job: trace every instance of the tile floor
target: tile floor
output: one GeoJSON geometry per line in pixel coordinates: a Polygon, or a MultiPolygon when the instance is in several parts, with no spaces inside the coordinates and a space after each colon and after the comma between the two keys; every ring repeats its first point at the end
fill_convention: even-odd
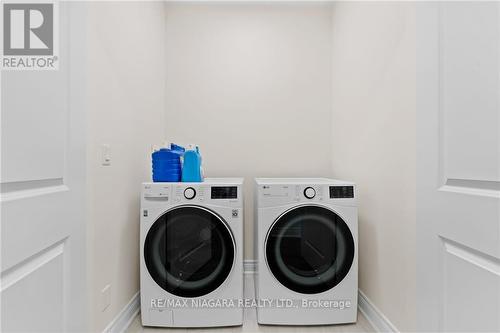
{"type": "MultiPolygon", "coordinates": [[[[356,332],[360,333],[367,332],[373,332],[374,330],[365,317],[360,313],[358,313],[358,322],[354,324],[342,325],[318,326],[278,326],[258,325],[256,321],[256,309],[245,309],[243,326],[235,327],[217,328],[199,329],[201,328],[184,329],[180,328],[170,329],[164,328],[142,327],[139,315],[135,318],[125,333],[153,332],[162,333],[172,332],[181,333],[202,333],[206,332],[211,333],[216,333],[259,332],[275,333],[282,332],[323,332],[347,333],[356,332]]],[[[245,297],[252,297],[253,293],[253,277],[250,275],[245,275],[245,297]]]]}

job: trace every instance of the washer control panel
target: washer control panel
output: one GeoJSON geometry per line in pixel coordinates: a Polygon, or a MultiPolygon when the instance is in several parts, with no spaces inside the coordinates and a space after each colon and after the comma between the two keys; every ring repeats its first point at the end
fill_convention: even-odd
{"type": "Polygon", "coordinates": [[[141,203],[146,203],[151,206],[174,205],[186,204],[193,205],[207,205],[211,204],[230,207],[239,207],[242,202],[242,185],[238,183],[231,183],[225,184],[223,181],[222,184],[192,183],[143,183],[141,203]]]}

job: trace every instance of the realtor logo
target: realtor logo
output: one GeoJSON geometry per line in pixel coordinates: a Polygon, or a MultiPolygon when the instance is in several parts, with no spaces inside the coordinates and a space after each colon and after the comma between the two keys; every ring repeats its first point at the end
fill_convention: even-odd
{"type": "Polygon", "coordinates": [[[56,21],[57,17],[56,3],[47,2],[41,3],[27,3],[14,2],[10,3],[3,3],[2,9],[3,11],[3,50],[2,69],[27,70],[46,70],[57,69],[57,29],[56,21]]]}

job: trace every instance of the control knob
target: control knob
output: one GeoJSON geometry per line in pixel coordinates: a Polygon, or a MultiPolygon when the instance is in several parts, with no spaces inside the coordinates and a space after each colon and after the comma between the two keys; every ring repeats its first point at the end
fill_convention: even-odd
{"type": "Polygon", "coordinates": [[[194,188],[190,187],[189,187],[184,190],[184,197],[189,200],[193,199],[196,195],[196,192],[194,188]]]}
{"type": "Polygon", "coordinates": [[[304,192],[304,196],[309,199],[313,199],[315,197],[316,193],[315,189],[311,187],[306,187],[308,188],[305,188],[304,192]]]}

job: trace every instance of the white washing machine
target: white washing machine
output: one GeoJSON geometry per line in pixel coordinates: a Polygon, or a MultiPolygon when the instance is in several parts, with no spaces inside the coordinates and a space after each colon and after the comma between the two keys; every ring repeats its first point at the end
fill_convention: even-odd
{"type": "Polygon", "coordinates": [[[215,178],[206,180],[202,183],[146,183],[142,184],[140,239],[140,267],[141,317],[143,326],[178,327],[202,327],[243,325],[243,310],[236,301],[243,298],[243,179],[215,178]]]}
{"type": "Polygon", "coordinates": [[[356,322],[357,317],[358,269],[358,224],[355,183],[329,179],[295,179],[263,178],[256,179],[255,200],[255,253],[257,264],[257,272],[255,276],[256,298],[258,300],[257,315],[258,324],[301,325],[320,325],[356,322]]]}

